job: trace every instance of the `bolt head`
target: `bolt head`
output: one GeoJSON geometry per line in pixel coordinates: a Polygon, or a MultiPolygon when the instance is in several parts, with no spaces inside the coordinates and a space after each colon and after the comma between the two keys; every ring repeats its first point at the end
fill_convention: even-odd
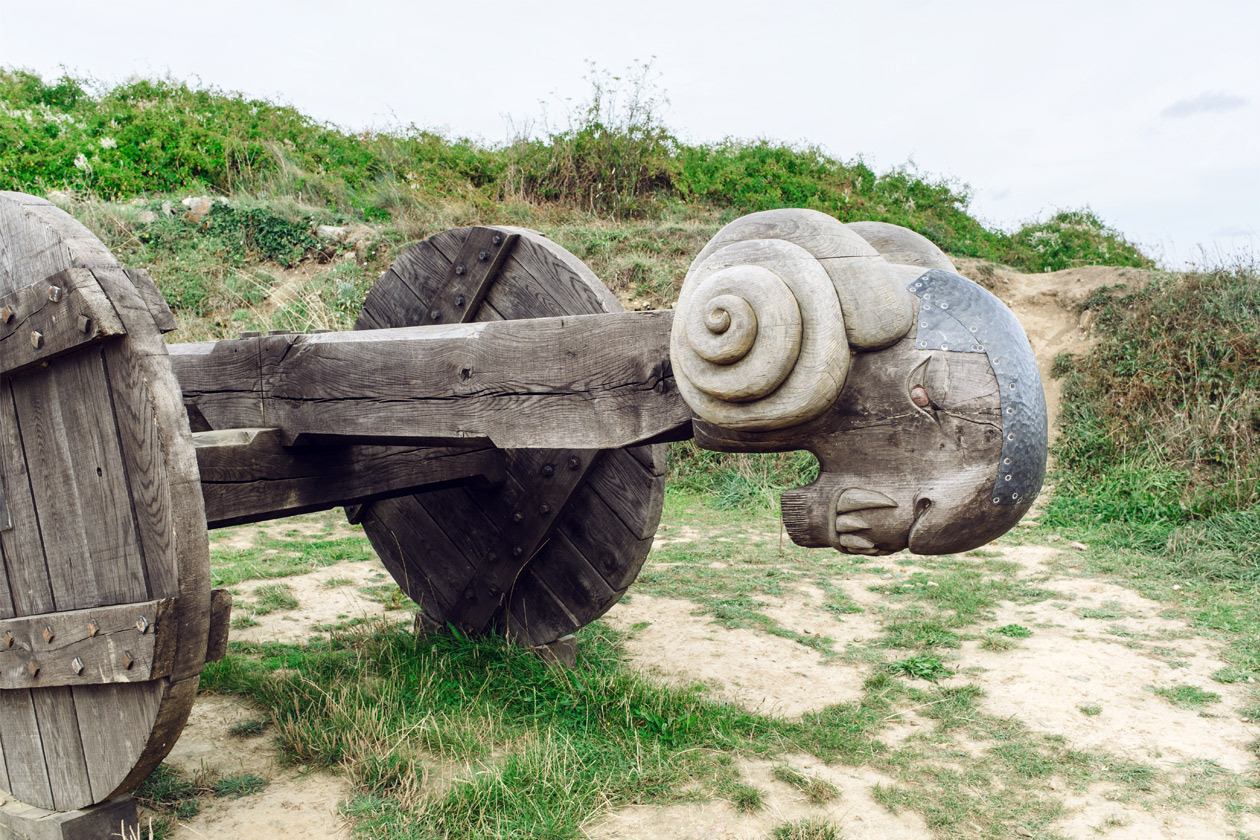
{"type": "Polygon", "coordinates": [[[33,348],[40,349],[43,344],[43,334],[37,331],[32,331],[30,335],[30,342],[33,348]]]}
{"type": "Polygon", "coordinates": [[[27,669],[30,677],[33,678],[37,677],[40,671],[40,667],[33,659],[27,662],[27,669]]]}
{"type": "Polygon", "coordinates": [[[542,504],[539,509],[541,514],[546,515],[551,512],[551,506],[548,504],[542,504]]]}
{"type": "Polygon", "coordinates": [[[440,320],[441,314],[440,310],[435,308],[431,309],[429,314],[431,319],[434,321],[440,320]]]}
{"type": "Polygon", "coordinates": [[[61,289],[57,286],[50,286],[48,289],[48,300],[55,303],[59,301],[61,296],[61,289]]]}
{"type": "Polygon", "coordinates": [[[80,658],[75,657],[71,664],[72,669],[76,675],[81,675],[84,669],[83,664],[80,658]]]}
{"type": "Polygon", "coordinates": [[[580,468],[581,462],[578,457],[574,456],[569,458],[568,462],[568,466],[570,470],[576,471],[580,468]]]}
{"type": "Polygon", "coordinates": [[[495,233],[493,236],[492,241],[494,245],[500,245],[503,241],[503,236],[499,233],[495,233]]]}
{"type": "Polygon", "coordinates": [[[555,468],[553,464],[546,464],[542,469],[542,475],[545,477],[552,477],[554,474],[555,468]]]}
{"type": "Polygon", "coordinates": [[[130,670],[135,663],[134,657],[130,654],[129,650],[122,653],[121,660],[125,669],[130,670]]]}
{"type": "Polygon", "coordinates": [[[517,523],[523,521],[524,517],[523,513],[519,512],[515,512],[512,517],[513,521],[517,523]]]}
{"type": "Polygon", "coordinates": [[[94,619],[90,619],[88,623],[88,630],[89,636],[93,637],[97,635],[99,631],[99,623],[94,619]]]}
{"type": "Polygon", "coordinates": [[[466,300],[464,294],[458,294],[455,299],[455,303],[457,307],[464,307],[466,300]]]}
{"type": "Polygon", "coordinates": [[[514,557],[519,557],[523,555],[523,548],[520,546],[515,546],[512,551],[514,557]]]}
{"type": "Polygon", "coordinates": [[[479,261],[486,262],[489,258],[490,254],[489,250],[482,250],[478,255],[479,261]]]}
{"type": "Polygon", "coordinates": [[[43,637],[46,643],[51,643],[51,642],[55,636],[54,632],[50,626],[46,626],[43,631],[43,637]]]}
{"type": "Polygon", "coordinates": [[[146,617],[140,616],[137,620],[135,625],[137,629],[141,634],[145,634],[149,628],[149,623],[146,617]]]}
{"type": "Polygon", "coordinates": [[[92,326],[92,319],[85,315],[80,315],[78,319],[78,329],[85,334],[90,333],[92,326]]]}
{"type": "Polygon", "coordinates": [[[455,275],[462,275],[465,273],[466,269],[464,264],[457,264],[455,267],[455,275]]]}
{"type": "Polygon", "coordinates": [[[9,306],[4,306],[0,311],[0,322],[7,323],[12,320],[14,313],[13,309],[9,306]]]}

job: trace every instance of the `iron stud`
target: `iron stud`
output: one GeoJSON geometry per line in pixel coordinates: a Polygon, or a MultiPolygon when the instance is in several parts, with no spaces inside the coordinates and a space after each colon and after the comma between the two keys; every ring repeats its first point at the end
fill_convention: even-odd
{"type": "Polygon", "coordinates": [[[89,636],[94,637],[98,634],[100,629],[99,624],[95,619],[90,619],[88,623],[88,630],[89,636]]]}
{"type": "Polygon", "coordinates": [[[514,513],[512,518],[514,522],[518,523],[523,521],[524,517],[523,513],[519,512],[514,513]]]}
{"type": "Polygon", "coordinates": [[[4,306],[0,311],[0,321],[7,324],[12,320],[14,313],[13,309],[9,306],[4,306]]]}
{"type": "Polygon", "coordinates": [[[465,265],[461,263],[455,266],[455,275],[463,275],[466,270],[465,265]]]}
{"type": "Polygon", "coordinates": [[[81,675],[84,669],[83,663],[79,657],[75,657],[70,665],[76,675],[81,675]]]}
{"type": "Polygon", "coordinates": [[[490,254],[489,250],[482,250],[478,255],[479,261],[486,262],[489,258],[490,254]]]}
{"type": "Polygon", "coordinates": [[[514,557],[519,557],[523,555],[523,548],[520,546],[515,546],[512,551],[514,557]]]}
{"type": "Polygon", "coordinates": [[[549,478],[554,475],[555,468],[553,464],[546,464],[542,469],[542,476],[549,478]]]}
{"type": "Polygon", "coordinates": [[[494,233],[492,240],[493,244],[497,246],[501,244],[503,240],[503,236],[499,233],[494,233]]]}
{"type": "Polygon", "coordinates": [[[12,648],[15,642],[15,639],[10,631],[5,631],[4,636],[4,642],[6,648],[12,648]]]}
{"type": "Polygon", "coordinates": [[[121,659],[125,669],[130,670],[135,663],[135,659],[129,651],[123,651],[121,659]]]}
{"type": "Polygon", "coordinates": [[[464,294],[457,294],[455,301],[456,306],[462,308],[465,304],[466,300],[464,294]]]}
{"type": "Polygon", "coordinates": [[[37,331],[32,331],[30,335],[30,342],[33,348],[40,349],[43,344],[43,334],[37,331]]]}
{"type": "Polygon", "coordinates": [[[137,619],[135,627],[142,634],[146,633],[150,625],[146,617],[142,616],[137,619]]]}
{"type": "Polygon", "coordinates": [[[27,669],[31,678],[37,677],[40,671],[40,666],[33,659],[27,662],[27,669]]]}
{"type": "Polygon", "coordinates": [[[85,334],[90,333],[92,326],[92,319],[85,315],[80,315],[78,319],[78,329],[85,334]]]}
{"type": "Polygon", "coordinates": [[[576,471],[580,468],[581,462],[578,457],[574,456],[569,458],[568,462],[568,466],[570,470],[576,471]]]}
{"type": "Polygon", "coordinates": [[[440,321],[441,313],[439,309],[433,308],[435,309],[431,309],[429,314],[431,319],[434,321],[440,321]]]}
{"type": "Polygon", "coordinates": [[[541,515],[548,515],[551,511],[550,505],[546,504],[542,504],[539,509],[541,515]]]}
{"type": "Polygon", "coordinates": [[[51,626],[46,625],[43,631],[43,637],[46,643],[50,643],[55,638],[55,634],[51,626]]]}
{"type": "Polygon", "coordinates": [[[48,300],[55,303],[60,301],[62,288],[54,285],[48,288],[48,300]]]}

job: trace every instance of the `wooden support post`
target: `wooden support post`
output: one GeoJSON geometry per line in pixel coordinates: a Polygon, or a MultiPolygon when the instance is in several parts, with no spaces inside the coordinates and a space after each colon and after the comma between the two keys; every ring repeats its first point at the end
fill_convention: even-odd
{"type": "Polygon", "coordinates": [[[13,799],[0,802],[0,838],[18,840],[101,840],[105,838],[130,837],[139,827],[135,798],[128,794],[113,798],[99,804],[71,811],[52,811],[34,807],[13,799]]]}
{"type": "Polygon", "coordinates": [[[191,415],[203,418],[211,428],[271,427],[280,429],[285,443],[378,443],[465,446],[490,443],[500,448],[613,449],[651,441],[688,437],[692,413],[675,388],[668,347],[672,313],[666,311],[576,316],[320,334],[272,336],[171,346],[171,358],[191,415]]]}

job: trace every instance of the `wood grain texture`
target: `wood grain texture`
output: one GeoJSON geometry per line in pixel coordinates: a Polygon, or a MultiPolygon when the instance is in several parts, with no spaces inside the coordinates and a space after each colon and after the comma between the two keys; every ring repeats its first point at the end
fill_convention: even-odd
{"type": "Polygon", "coordinates": [[[889,263],[918,267],[923,270],[936,269],[957,273],[956,269],[947,255],[927,238],[909,229],[888,222],[849,222],[846,227],[863,238],[889,263]]]}
{"type": "Polygon", "coordinates": [[[238,428],[254,420],[281,430],[286,442],[408,443],[433,445],[492,444],[502,448],[617,448],[666,434],[688,423],[692,414],[679,395],[666,359],[670,312],[640,312],[320,334],[269,336],[219,342],[224,348],[174,346],[175,369],[200,414],[216,429],[238,428]],[[256,351],[261,361],[256,375],[246,362],[256,351]]]}
{"type": "Polygon", "coordinates": [[[841,328],[846,316],[827,272],[813,255],[801,247],[780,239],[750,239],[713,251],[706,260],[693,266],[680,293],[670,343],[670,355],[678,387],[689,406],[708,422],[733,429],[760,430],[787,428],[811,420],[830,408],[844,384],[850,363],[849,345],[841,328]]]}
{"type": "Polygon", "coordinates": [[[165,333],[178,329],[178,323],[164,298],[149,274],[143,269],[127,268],[124,272],[132,282],[153,318],[156,326],[160,332],[165,333]]]}
{"type": "Polygon", "coordinates": [[[172,622],[175,602],[171,599],[152,601],[0,620],[0,689],[26,689],[68,685],[87,685],[109,682],[139,682],[169,675],[173,662],[175,634],[172,622]]]}
{"type": "Polygon", "coordinates": [[[0,297],[0,375],[10,375],[74,350],[87,343],[124,334],[124,327],[91,272],[85,269],[68,269],[0,297]]]}
{"type": "MultiPolygon", "coordinates": [[[[622,592],[607,581],[633,581],[652,542],[636,534],[654,530],[660,514],[660,494],[651,492],[617,494],[615,488],[663,487],[664,446],[639,446],[599,454],[560,447],[584,446],[559,417],[540,423],[530,406],[528,415],[514,408],[512,422],[533,429],[532,445],[553,450],[508,451],[505,482],[498,488],[454,488],[378,502],[366,508],[365,530],[403,589],[425,605],[425,623],[439,627],[449,615],[471,616],[525,644],[549,643],[588,623],[617,601],[622,592]],[[613,504],[642,505],[610,515],[619,525],[596,545],[586,534],[560,533],[573,510],[610,508],[597,495],[594,487],[604,487],[613,504]],[[569,469],[568,458],[579,458],[572,486],[558,509],[546,498],[557,474],[569,469]],[[552,589],[532,568],[537,564],[553,582],[570,575],[584,584],[552,589]],[[542,475],[547,463],[555,470],[550,477],[542,475]]],[[[480,228],[519,236],[510,256],[504,260],[479,309],[465,317],[488,326],[556,316],[619,312],[617,300],[580,261],[537,233],[519,228],[480,228]]],[[[442,299],[450,273],[473,232],[463,229],[441,233],[408,250],[369,294],[357,329],[400,327],[421,323],[430,300],[442,299]]],[[[600,352],[599,345],[613,342],[596,336],[578,354],[600,352]]],[[[540,347],[535,357],[515,347],[521,360],[542,359],[550,352],[540,347]]],[[[520,381],[537,383],[538,371],[525,371],[520,381]]],[[[620,352],[640,357],[636,346],[621,346],[620,352]]]]}
{"type": "Polygon", "coordinates": [[[208,525],[213,528],[265,520],[414,493],[421,489],[474,481],[493,482],[503,479],[503,454],[492,448],[438,448],[340,445],[285,447],[278,429],[237,429],[194,434],[208,525]]]}
{"type": "Polygon", "coordinates": [[[782,240],[803,248],[817,259],[831,278],[844,311],[844,328],[849,344],[856,350],[876,349],[889,346],[905,335],[913,323],[914,307],[907,292],[886,270],[887,263],[879,257],[878,251],[857,232],[825,213],[801,209],[778,209],[747,215],[732,222],[719,231],[694,260],[689,275],[719,250],[732,244],[761,240],[782,240]]]}
{"type": "MultiPolygon", "coordinates": [[[[15,528],[0,533],[13,618],[134,603],[179,596],[182,604],[163,639],[175,642],[170,668],[174,675],[196,676],[204,663],[209,601],[207,541],[195,460],[179,393],[158,328],[136,285],[87,229],[44,200],[5,192],[0,195],[0,296],[66,271],[89,271],[126,334],[51,359],[43,366],[0,377],[0,463],[15,528]]],[[[139,772],[142,779],[163,757],[179,731],[156,731],[187,715],[193,695],[173,696],[168,679],[139,683],[0,690],[0,700],[28,712],[0,716],[0,736],[8,765],[13,763],[12,748],[25,752],[21,778],[9,772],[13,793],[33,805],[62,809],[86,806],[108,797],[139,772]]]]}

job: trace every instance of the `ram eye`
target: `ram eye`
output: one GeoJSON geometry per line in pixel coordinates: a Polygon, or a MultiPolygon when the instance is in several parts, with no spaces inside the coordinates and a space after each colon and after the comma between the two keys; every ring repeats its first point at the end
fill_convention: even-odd
{"type": "Polygon", "coordinates": [[[935,413],[940,407],[949,391],[950,380],[949,365],[944,353],[935,352],[913,369],[907,379],[906,386],[910,401],[919,410],[934,417],[935,413]]]}

